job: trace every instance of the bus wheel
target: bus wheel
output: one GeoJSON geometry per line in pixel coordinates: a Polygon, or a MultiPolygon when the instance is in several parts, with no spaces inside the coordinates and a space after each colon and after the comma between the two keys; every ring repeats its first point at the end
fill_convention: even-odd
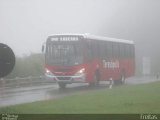
{"type": "Polygon", "coordinates": [[[119,80],[114,80],[114,85],[121,85],[125,84],[125,74],[121,74],[121,76],[119,80]]]}
{"type": "Polygon", "coordinates": [[[66,83],[58,83],[60,89],[65,89],[66,87],[66,83]]]}
{"type": "Polygon", "coordinates": [[[121,79],[119,80],[114,80],[114,85],[121,85],[122,84],[121,79]]]}

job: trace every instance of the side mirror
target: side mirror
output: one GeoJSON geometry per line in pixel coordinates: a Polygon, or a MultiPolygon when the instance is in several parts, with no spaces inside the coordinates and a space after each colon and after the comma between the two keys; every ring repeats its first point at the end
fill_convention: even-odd
{"type": "Polygon", "coordinates": [[[15,56],[11,48],[8,46],[4,44],[0,43],[0,78],[1,78],[8,75],[13,69],[15,64],[15,56]]]}
{"type": "Polygon", "coordinates": [[[41,52],[42,51],[43,54],[45,51],[45,43],[43,43],[42,48],[41,52]]]}
{"type": "Polygon", "coordinates": [[[42,54],[44,51],[44,45],[42,45],[42,54]]]}

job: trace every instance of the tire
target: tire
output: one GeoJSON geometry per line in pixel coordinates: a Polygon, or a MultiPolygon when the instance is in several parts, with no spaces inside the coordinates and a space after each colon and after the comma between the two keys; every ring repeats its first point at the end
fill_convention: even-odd
{"type": "Polygon", "coordinates": [[[58,83],[60,89],[65,89],[66,87],[66,83],[58,83]]]}
{"type": "Polygon", "coordinates": [[[121,80],[114,80],[114,85],[121,85],[121,83],[122,85],[121,80]]]}
{"type": "Polygon", "coordinates": [[[120,79],[118,80],[114,80],[114,85],[121,85],[125,84],[125,75],[126,74],[122,73],[120,79]]]}

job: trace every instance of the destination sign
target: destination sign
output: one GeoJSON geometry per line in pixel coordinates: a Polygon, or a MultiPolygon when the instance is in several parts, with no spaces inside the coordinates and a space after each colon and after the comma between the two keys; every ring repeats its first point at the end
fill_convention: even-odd
{"type": "Polygon", "coordinates": [[[51,41],[78,41],[80,39],[77,37],[53,37],[52,36],[51,41]]]}

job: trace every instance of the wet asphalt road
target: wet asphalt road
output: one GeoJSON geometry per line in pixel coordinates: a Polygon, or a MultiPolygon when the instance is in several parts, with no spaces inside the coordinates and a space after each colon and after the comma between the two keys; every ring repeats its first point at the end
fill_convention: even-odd
{"type": "MultiPolygon", "coordinates": [[[[0,107],[13,105],[17,104],[28,103],[38,101],[53,99],[62,97],[75,94],[80,94],[87,91],[95,90],[100,89],[109,88],[108,82],[103,82],[97,87],[88,87],[88,84],[69,84],[65,90],[59,90],[58,85],[56,84],[50,84],[35,86],[11,88],[0,88],[0,107]]],[[[126,81],[126,84],[136,85],[137,84],[143,84],[152,82],[157,81],[156,78],[146,77],[136,77],[138,78],[134,77],[136,78],[131,78],[126,81]]]]}

